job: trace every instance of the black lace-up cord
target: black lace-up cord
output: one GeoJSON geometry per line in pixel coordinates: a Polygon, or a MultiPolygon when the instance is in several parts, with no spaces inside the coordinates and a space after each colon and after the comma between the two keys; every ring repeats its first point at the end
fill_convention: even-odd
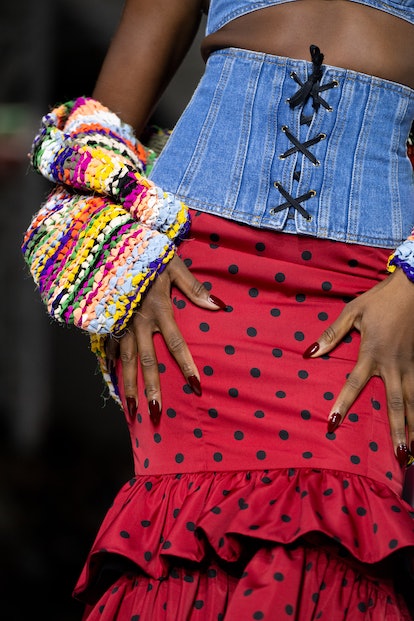
{"type": "Polygon", "coordinates": [[[318,94],[320,89],[320,82],[322,75],[322,65],[324,57],[317,46],[311,44],[310,48],[311,58],[313,66],[313,71],[306,82],[302,83],[300,88],[289,100],[289,104],[292,109],[302,104],[305,105],[311,96],[313,108],[317,111],[319,108],[321,102],[318,94]]]}
{"type": "Polygon", "coordinates": [[[270,212],[272,214],[279,212],[286,208],[293,207],[305,218],[309,220],[311,217],[310,213],[301,205],[301,202],[307,200],[315,195],[315,191],[311,190],[304,194],[296,198],[292,197],[279,182],[275,182],[275,185],[287,202],[280,205],[271,209],[270,212]]]}
{"type": "Polygon", "coordinates": [[[320,133],[315,137],[303,143],[302,143],[290,132],[286,126],[284,125],[283,130],[290,142],[294,143],[294,147],[287,150],[279,156],[282,159],[284,159],[295,153],[299,151],[310,160],[313,164],[318,165],[319,163],[318,159],[306,148],[316,144],[325,138],[325,134],[320,133]]]}

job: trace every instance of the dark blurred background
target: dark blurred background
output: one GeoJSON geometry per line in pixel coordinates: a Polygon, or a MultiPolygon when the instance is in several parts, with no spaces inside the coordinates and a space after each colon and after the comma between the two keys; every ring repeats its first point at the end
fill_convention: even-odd
{"type": "MultiPolygon", "coordinates": [[[[0,618],[5,621],[22,621],[36,616],[44,621],[79,621],[83,607],[71,597],[71,593],[102,519],[115,494],[132,473],[129,439],[121,410],[115,403],[106,399],[104,386],[86,335],[77,330],[57,325],[48,318],[21,254],[20,248],[24,231],[51,187],[29,167],[27,154],[43,115],[57,103],[91,93],[98,71],[122,10],[123,0],[14,0],[3,4],[0,26],[0,197],[1,204],[0,243],[0,332],[1,338],[0,381],[0,618]]],[[[203,25],[184,64],[168,89],[154,115],[153,122],[164,127],[172,127],[189,98],[203,68],[199,48],[203,25]]]]}

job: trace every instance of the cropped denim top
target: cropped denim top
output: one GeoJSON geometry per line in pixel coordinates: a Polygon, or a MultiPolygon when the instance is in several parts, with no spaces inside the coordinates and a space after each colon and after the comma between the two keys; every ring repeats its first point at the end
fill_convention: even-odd
{"type": "MultiPolygon", "coordinates": [[[[208,35],[215,32],[234,19],[246,14],[263,8],[297,0],[211,0],[208,15],[206,27],[206,34],[208,35]]],[[[414,0],[348,0],[377,9],[395,16],[414,24],[414,0]]]]}
{"type": "Polygon", "coordinates": [[[182,200],[190,207],[258,227],[386,248],[394,248],[409,236],[414,224],[414,178],[412,166],[407,154],[407,142],[414,113],[414,91],[407,86],[353,71],[323,64],[318,48],[312,45],[313,61],[293,59],[235,48],[226,48],[212,53],[208,59],[205,72],[150,175],[156,183],[182,200]]]}

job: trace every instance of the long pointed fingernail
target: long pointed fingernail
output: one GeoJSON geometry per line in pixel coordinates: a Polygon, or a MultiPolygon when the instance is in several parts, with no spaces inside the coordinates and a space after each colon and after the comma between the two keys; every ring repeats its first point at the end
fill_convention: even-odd
{"type": "Polygon", "coordinates": [[[319,344],[316,342],[315,342],[307,348],[303,354],[304,359],[305,358],[309,358],[316,353],[319,349],[319,344]]]}
{"type": "Polygon", "coordinates": [[[408,448],[406,444],[399,444],[397,448],[396,453],[397,459],[401,467],[405,466],[408,460],[408,448]]]}
{"type": "Polygon", "coordinates": [[[201,396],[202,393],[200,381],[198,379],[195,375],[192,375],[186,378],[189,385],[197,396],[201,396]]]}
{"type": "Polygon", "coordinates": [[[135,398],[131,397],[127,397],[126,399],[128,412],[131,418],[135,418],[137,411],[137,406],[135,398]]]}
{"type": "Polygon", "coordinates": [[[157,425],[159,422],[161,414],[161,411],[159,403],[154,399],[148,403],[148,405],[150,418],[154,425],[157,425]]]}
{"type": "Polygon", "coordinates": [[[328,433],[333,433],[338,427],[341,421],[342,416],[338,413],[336,412],[332,414],[331,414],[328,420],[328,433]]]}
{"type": "Polygon", "coordinates": [[[208,300],[217,306],[222,310],[227,310],[227,306],[221,299],[216,296],[212,294],[211,293],[208,300]]]}

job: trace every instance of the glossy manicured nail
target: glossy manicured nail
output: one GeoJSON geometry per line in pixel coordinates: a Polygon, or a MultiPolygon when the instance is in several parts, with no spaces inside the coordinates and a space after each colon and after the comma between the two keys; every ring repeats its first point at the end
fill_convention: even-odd
{"type": "Polygon", "coordinates": [[[153,423],[153,424],[157,425],[159,422],[161,414],[161,411],[159,403],[154,399],[148,403],[148,405],[150,418],[153,423]]]}
{"type": "Polygon", "coordinates": [[[187,381],[189,385],[197,396],[201,396],[202,392],[200,382],[196,376],[192,375],[187,378],[187,381]]]}
{"type": "Polygon", "coordinates": [[[336,412],[332,414],[331,415],[328,420],[328,433],[333,433],[338,427],[341,421],[341,415],[336,412]]]}
{"type": "Polygon", "coordinates": [[[134,397],[127,397],[126,399],[128,412],[131,418],[135,418],[137,411],[137,405],[134,397]]]}
{"type": "Polygon", "coordinates": [[[315,342],[307,348],[303,354],[304,359],[305,358],[309,358],[316,353],[319,349],[319,344],[316,342],[315,342]]]}
{"type": "Polygon", "coordinates": [[[217,306],[222,310],[227,310],[227,305],[219,298],[212,294],[209,297],[209,301],[216,305],[217,306]]]}
{"type": "Polygon", "coordinates": [[[401,467],[404,467],[407,463],[409,454],[408,452],[408,448],[406,444],[399,444],[397,448],[396,453],[397,459],[401,467]]]}

